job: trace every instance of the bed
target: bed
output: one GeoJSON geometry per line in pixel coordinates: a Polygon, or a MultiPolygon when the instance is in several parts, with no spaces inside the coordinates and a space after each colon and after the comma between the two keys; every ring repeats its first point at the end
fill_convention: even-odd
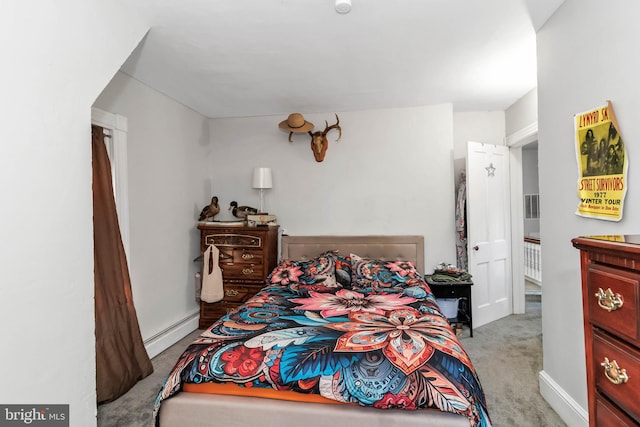
{"type": "Polygon", "coordinates": [[[424,278],[424,242],[422,236],[282,236],[281,261],[268,277],[262,290],[237,309],[232,311],[205,330],[183,353],[165,382],[155,402],[154,419],[159,427],[196,426],[265,426],[302,425],[306,427],[363,425],[392,427],[437,426],[442,427],[491,426],[483,391],[472,364],[446,319],[441,313],[424,278]]]}

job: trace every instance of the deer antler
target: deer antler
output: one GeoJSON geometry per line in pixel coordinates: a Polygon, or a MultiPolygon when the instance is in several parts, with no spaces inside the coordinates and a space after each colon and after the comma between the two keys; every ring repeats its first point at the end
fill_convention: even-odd
{"type": "Polygon", "coordinates": [[[335,113],[337,122],[334,125],[328,126],[328,123],[325,119],[325,130],[321,133],[324,138],[328,132],[333,129],[338,129],[339,133],[339,136],[336,141],[340,140],[341,136],[341,128],[339,125],[339,117],[335,113]]]}

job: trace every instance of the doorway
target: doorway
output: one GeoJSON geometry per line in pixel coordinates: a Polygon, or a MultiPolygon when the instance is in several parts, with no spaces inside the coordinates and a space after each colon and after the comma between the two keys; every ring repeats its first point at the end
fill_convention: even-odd
{"type": "Polygon", "coordinates": [[[540,228],[539,186],[538,181],[538,143],[535,141],[522,146],[523,201],[524,218],[523,219],[524,239],[523,243],[524,247],[524,265],[525,287],[525,296],[542,295],[542,274],[540,228]]]}
{"type": "Polygon", "coordinates": [[[503,145],[497,145],[468,141],[467,146],[467,162],[466,175],[468,223],[467,250],[469,272],[474,278],[472,311],[475,324],[479,326],[507,316],[513,312],[510,236],[511,229],[510,212],[509,148],[503,145]]]}
{"type": "MultiPolygon", "coordinates": [[[[523,168],[523,148],[534,143],[530,148],[537,147],[538,135],[538,125],[537,121],[509,135],[506,139],[510,154],[511,162],[511,210],[512,234],[511,238],[512,258],[513,298],[513,311],[516,315],[525,313],[526,307],[525,256],[525,214],[523,168]]],[[[537,166],[537,148],[535,154],[537,166]]]]}

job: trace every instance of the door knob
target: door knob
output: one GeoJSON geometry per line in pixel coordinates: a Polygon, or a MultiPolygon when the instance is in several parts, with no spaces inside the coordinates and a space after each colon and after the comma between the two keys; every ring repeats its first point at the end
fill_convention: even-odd
{"type": "Polygon", "coordinates": [[[477,245],[476,244],[473,248],[473,250],[478,251],[479,250],[479,246],[477,245]]]}

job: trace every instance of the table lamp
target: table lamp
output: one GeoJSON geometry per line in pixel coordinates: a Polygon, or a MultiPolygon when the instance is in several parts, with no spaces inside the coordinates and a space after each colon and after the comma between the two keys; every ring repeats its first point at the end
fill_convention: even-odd
{"type": "Polygon", "coordinates": [[[252,188],[260,190],[259,213],[267,213],[263,212],[264,208],[264,189],[272,189],[272,176],[270,168],[262,167],[256,167],[253,171],[253,175],[252,188]]]}

